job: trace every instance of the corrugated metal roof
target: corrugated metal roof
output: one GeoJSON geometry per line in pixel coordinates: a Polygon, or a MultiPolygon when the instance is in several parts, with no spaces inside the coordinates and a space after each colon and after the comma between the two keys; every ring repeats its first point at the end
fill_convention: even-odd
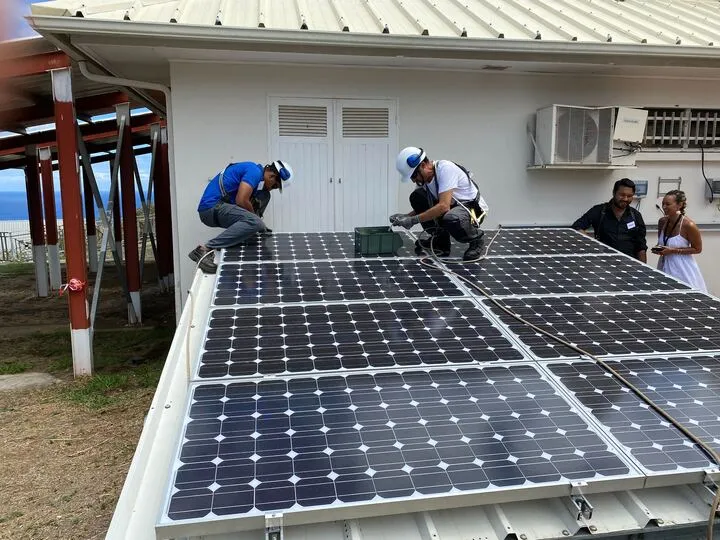
{"type": "Polygon", "coordinates": [[[56,0],[31,6],[33,14],[127,21],[211,26],[218,25],[243,28],[264,28],[268,30],[307,30],[325,32],[368,34],[386,33],[403,36],[431,36],[491,40],[497,39],[530,40],[692,46],[720,46],[720,3],[716,0],[241,0],[56,0]]]}

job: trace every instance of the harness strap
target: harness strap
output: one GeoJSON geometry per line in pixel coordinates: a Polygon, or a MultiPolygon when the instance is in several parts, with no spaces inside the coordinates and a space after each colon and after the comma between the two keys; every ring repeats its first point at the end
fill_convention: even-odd
{"type": "Polygon", "coordinates": [[[224,168],[219,174],[218,180],[222,198],[223,202],[230,203],[229,197],[226,190],[225,189],[223,180],[225,172],[230,165],[230,164],[224,168]]]}

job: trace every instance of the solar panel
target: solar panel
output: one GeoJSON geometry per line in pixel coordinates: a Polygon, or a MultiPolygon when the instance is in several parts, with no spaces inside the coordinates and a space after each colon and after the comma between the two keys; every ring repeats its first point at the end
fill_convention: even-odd
{"type": "MultiPolygon", "coordinates": [[[[606,253],[615,253],[614,250],[577,231],[568,228],[564,229],[553,228],[539,229],[502,229],[493,242],[488,252],[488,256],[524,256],[570,254],[576,255],[581,254],[590,255],[606,253]]],[[[496,231],[486,231],[485,239],[486,243],[494,235],[496,231]]]]}
{"type": "Polygon", "coordinates": [[[296,511],[352,503],[413,499],[422,505],[422,499],[434,495],[528,487],[582,480],[593,482],[636,474],[594,429],[589,426],[532,365],[395,372],[374,372],[352,375],[204,384],[195,385],[173,477],[173,487],[166,511],[166,521],[256,515],[263,512],[296,511]]]}
{"type": "MultiPolygon", "coordinates": [[[[676,471],[692,469],[705,469],[713,466],[704,454],[676,428],[667,422],[612,376],[595,363],[586,361],[573,361],[575,362],[549,364],[549,369],[575,396],[591,413],[594,418],[614,437],[618,440],[639,463],[649,471],[660,472],[676,471]]],[[[613,367],[619,367],[626,372],[628,366],[624,366],[618,362],[612,362],[613,367]]],[[[655,360],[651,360],[647,363],[649,368],[655,360]]],[[[663,399],[655,402],[663,406],[663,399]]],[[[633,361],[636,366],[638,361],[633,361]]]]}
{"type": "Polygon", "coordinates": [[[475,304],[468,300],[388,302],[275,306],[258,308],[218,309],[211,311],[208,330],[198,372],[199,378],[264,375],[347,369],[434,365],[523,359],[522,355],[501,333],[475,304]]]}
{"type": "MultiPolygon", "coordinates": [[[[327,233],[277,233],[270,235],[259,235],[244,244],[237,247],[224,250],[223,262],[283,261],[306,260],[339,259],[360,258],[355,249],[354,233],[348,232],[329,232],[327,233]]],[[[405,244],[398,250],[397,257],[415,257],[414,248],[414,243],[410,237],[405,234],[400,234],[405,244]]]]}
{"type": "Polygon", "coordinates": [[[214,306],[300,302],[341,301],[457,296],[464,295],[446,274],[428,269],[414,260],[388,259],[367,259],[352,261],[317,261],[255,264],[251,263],[239,264],[225,263],[220,266],[214,301],[214,306]]]}
{"type": "MultiPolygon", "coordinates": [[[[513,319],[455,279],[418,264],[409,234],[397,257],[363,258],[355,254],[353,233],[292,233],[257,237],[248,244],[224,252],[194,380],[163,517],[158,525],[186,537],[183,524],[301,511],[340,509],[350,517],[360,505],[411,500],[414,507],[457,504],[452,495],[479,495],[483,504],[497,499],[491,493],[517,489],[517,495],[500,494],[508,499],[546,496],[548,486],[567,488],[569,482],[604,482],[602,490],[687,482],[711,465],[700,450],[593,363],[513,319]]],[[[604,356],[704,439],[720,447],[720,401],[713,363],[720,359],[720,303],[571,229],[503,229],[493,242],[488,260],[448,267],[485,288],[522,317],[596,355],[604,356]]]]}
{"type": "MultiPolygon", "coordinates": [[[[699,293],[659,294],[564,297],[557,296],[513,298],[503,299],[503,304],[526,320],[555,334],[597,356],[685,352],[704,352],[720,350],[720,301],[699,293]]],[[[577,353],[553,341],[502,312],[498,307],[483,301],[537,358],[578,357],[577,353]]]]}
{"type": "Polygon", "coordinates": [[[483,287],[491,294],[496,296],[517,295],[533,295],[578,294],[620,292],[682,290],[690,290],[690,287],[671,277],[655,270],[646,265],[619,255],[599,255],[595,257],[579,256],[528,258],[489,258],[477,263],[457,265],[448,264],[451,270],[483,287]]]}
{"type": "Polygon", "coordinates": [[[720,450],[720,355],[713,356],[648,358],[627,359],[622,362],[610,361],[609,363],[634,385],[684,425],[696,436],[720,450]]]}

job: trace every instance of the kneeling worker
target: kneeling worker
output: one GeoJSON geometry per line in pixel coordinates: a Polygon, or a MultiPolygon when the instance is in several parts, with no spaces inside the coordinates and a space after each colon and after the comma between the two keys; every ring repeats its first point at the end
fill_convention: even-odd
{"type": "Polygon", "coordinates": [[[203,245],[198,246],[188,255],[195,263],[200,262],[200,268],[207,273],[215,273],[217,268],[212,255],[204,256],[214,249],[227,248],[240,244],[256,233],[265,231],[266,227],[261,218],[270,200],[270,192],[277,188],[281,191],[293,181],[293,171],[287,163],[279,160],[265,166],[252,162],[233,163],[229,165],[209,181],[198,207],[198,211],[201,222],[207,226],[225,228],[223,232],[203,245]]]}
{"type": "Polygon", "coordinates": [[[429,160],[424,150],[416,147],[407,147],[398,154],[396,161],[396,168],[401,174],[403,183],[412,180],[418,187],[410,194],[410,204],[413,210],[410,214],[395,214],[390,217],[391,224],[409,229],[419,222],[432,238],[417,241],[416,247],[427,250],[432,248],[437,256],[449,256],[451,248],[451,236],[459,242],[470,244],[463,257],[465,261],[481,257],[482,238],[485,233],[479,228],[487,210],[487,205],[481,196],[477,185],[468,171],[452,161],[444,160],[433,161],[429,160]]]}

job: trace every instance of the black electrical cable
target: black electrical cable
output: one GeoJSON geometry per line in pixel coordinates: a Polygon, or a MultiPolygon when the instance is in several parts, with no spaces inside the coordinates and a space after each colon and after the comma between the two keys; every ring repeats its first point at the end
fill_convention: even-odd
{"type": "Polygon", "coordinates": [[[701,172],[704,179],[709,189],[709,202],[712,203],[714,199],[713,187],[711,183],[707,177],[705,173],[704,165],[705,163],[705,154],[704,145],[700,141],[698,144],[700,148],[701,152],[701,172]]]}
{"type": "MultiPolygon", "coordinates": [[[[435,254],[432,243],[434,237],[431,237],[429,255],[419,259],[420,265],[452,275],[466,283],[476,290],[506,314],[539,333],[569,348],[580,355],[588,358],[594,362],[624,385],[653,410],[676,428],[685,436],[699,447],[716,465],[720,466],[720,454],[708,445],[645,394],[605,361],[577,346],[526,320],[506,306],[481,286],[449,269],[442,267],[443,263],[435,254]],[[434,265],[427,261],[434,261],[434,265]]],[[[717,488],[711,506],[707,528],[707,540],[713,540],[713,532],[716,514],[720,506],[720,488],[717,488]]],[[[500,226],[480,257],[472,261],[466,261],[460,264],[480,261],[486,258],[492,244],[503,229],[500,226]]]]}

